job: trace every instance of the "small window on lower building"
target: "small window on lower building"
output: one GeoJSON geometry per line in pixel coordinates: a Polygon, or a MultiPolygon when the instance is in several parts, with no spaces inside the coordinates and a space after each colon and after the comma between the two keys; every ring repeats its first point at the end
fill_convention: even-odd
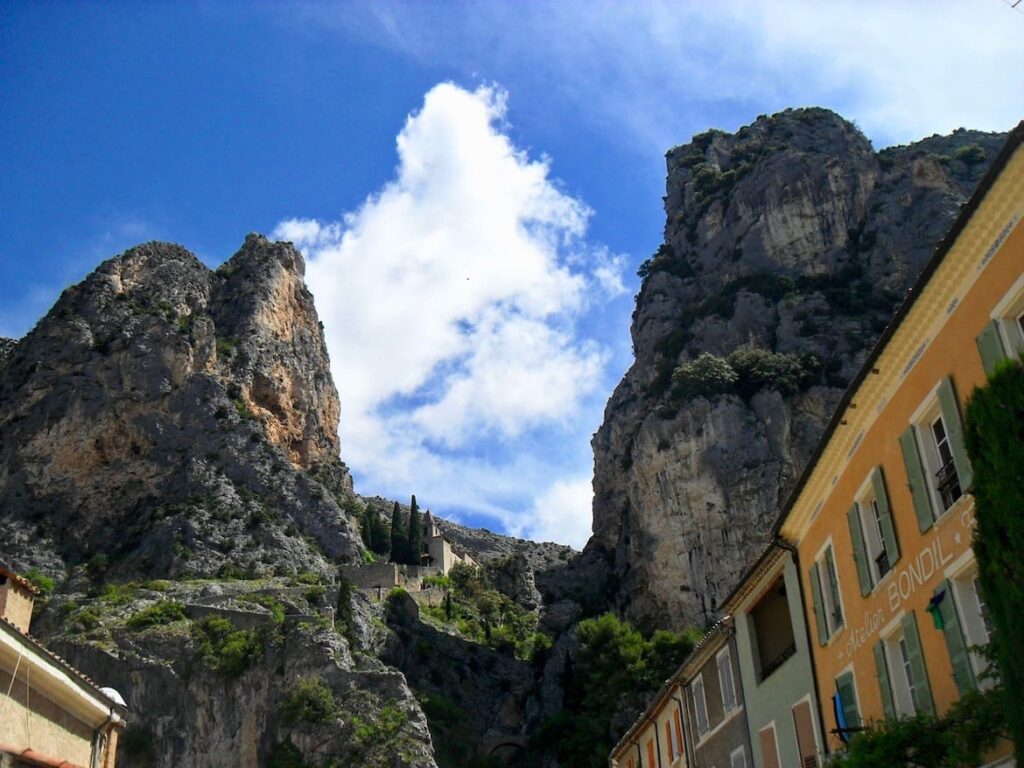
{"type": "Polygon", "coordinates": [[[702,736],[709,731],[709,722],[703,681],[702,676],[698,675],[693,681],[691,688],[698,734],[702,736]]]}
{"type": "Polygon", "coordinates": [[[728,646],[717,654],[716,659],[724,713],[730,713],[737,705],[737,700],[734,683],[731,659],[728,646]]]}
{"type": "Polygon", "coordinates": [[[742,746],[730,753],[730,768],[747,768],[747,762],[745,749],[742,746]]]}

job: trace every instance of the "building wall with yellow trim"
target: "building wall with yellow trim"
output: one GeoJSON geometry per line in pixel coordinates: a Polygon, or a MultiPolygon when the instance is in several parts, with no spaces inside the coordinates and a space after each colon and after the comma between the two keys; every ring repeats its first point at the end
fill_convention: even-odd
{"type": "MultiPolygon", "coordinates": [[[[1024,151],[1018,147],[931,277],[861,385],[781,527],[781,535],[798,546],[803,594],[827,731],[836,726],[828,704],[836,690],[836,679],[845,672],[852,673],[860,716],[864,721],[881,720],[885,713],[874,648],[883,635],[900,636],[900,618],[913,611],[935,710],[941,715],[959,696],[945,634],[934,625],[928,603],[950,576],[967,573],[973,556],[970,547],[974,518],[973,501],[967,491],[922,534],[919,527],[900,438],[945,378],[950,380],[962,413],[973,388],[987,381],[976,339],[990,321],[993,311],[1024,271],[1024,151]],[[900,554],[892,568],[862,597],[848,515],[860,492],[871,495],[870,477],[880,467],[900,554]],[[844,623],[821,645],[813,602],[812,567],[831,543],[844,623]]],[[[834,734],[829,737],[830,752],[843,746],[834,734]]],[[[819,590],[824,588],[820,574],[827,564],[822,560],[818,573],[819,590]]]]}

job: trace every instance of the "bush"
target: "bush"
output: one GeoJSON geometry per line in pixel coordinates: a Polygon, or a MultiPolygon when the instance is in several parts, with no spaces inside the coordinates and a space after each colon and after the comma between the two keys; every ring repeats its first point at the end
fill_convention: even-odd
{"type": "Polygon", "coordinates": [[[971,143],[960,147],[953,153],[953,159],[958,160],[969,166],[972,166],[984,162],[986,158],[986,152],[982,147],[975,143],[971,143]]]}
{"type": "Polygon", "coordinates": [[[136,612],[128,619],[127,624],[129,628],[137,630],[154,626],[165,625],[176,621],[180,621],[186,618],[184,605],[174,601],[162,601],[136,612]]]}
{"type": "Polygon", "coordinates": [[[229,620],[216,616],[210,616],[192,624],[192,640],[197,647],[198,655],[206,666],[228,677],[239,677],[261,658],[264,649],[262,640],[256,632],[236,628],[229,620]]]}
{"type": "Polygon", "coordinates": [[[166,592],[174,585],[171,581],[163,579],[156,579],[143,582],[143,588],[153,591],[166,592]]]}
{"type": "MultiPolygon", "coordinates": [[[[1007,691],[1024,691],[1024,659],[1020,652],[1020,640],[1024,633],[1024,541],[1024,461],[1024,366],[1019,362],[1007,360],[999,365],[985,388],[974,390],[967,405],[965,417],[965,442],[974,474],[972,493],[975,499],[976,521],[974,547],[979,569],[979,579],[984,599],[991,613],[993,628],[991,642],[1001,678],[1007,691]]],[[[1005,699],[1009,729],[1017,746],[1024,745],[1024,697],[1007,695],[1005,699]]]]}
{"type": "Polygon", "coordinates": [[[915,768],[922,765],[931,768],[965,768],[982,764],[984,753],[995,746],[999,738],[1004,737],[1005,723],[1003,711],[1005,697],[1001,688],[982,692],[969,691],[940,718],[929,715],[922,715],[896,720],[887,720],[853,737],[847,752],[831,763],[832,768],[915,768]]]}
{"type": "Polygon", "coordinates": [[[51,593],[55,587],[55,580],[45,574],[37,567],[33,567],[24,572],[23,577],[39,590],[40,594],[45,596],[51,593]]]}
{"type": "Polygon", "coordinates": [[[289,688],[281,705],[281,716],[286,723],[293,724],[298,723],[321,724],[332,720],[337,710],[337,706],[332,691],[322,679],[314,677],[305,677],[300,679],[289,688]]]}
{"type": "Polygon", "coordinates": [[[781,354],[754,347],[745,347],[733,351],[728,358],[728,363],[737,375],[736,390],[741,397],[748,400],[755,394],[763,389],[772,389],[784,395],[791,395],[805,388],[810,382],[814,364],[817,359],[805,358],[810,365],[805,366],[805,359],[793,354],[781,354]]]}
{"type": "Polygon", "coordinates": [[[731,392],[738,379],[737,374],[725,359],[705,352],[695,359],[682,364],[674,370],[671,377],[674,397],[685,401],[698,397],[710,397],[731,392]]]}
{"type": "Polygon", "coordinates": [[[406,713],[394,703],[388,703],[381,707],[374,722],[367,722],[357,716],[352,716],[351,721],[353,728],[352,739],[356,746],[363,747],[379,744],[387,744],[408,720],[406,713]]]}
{"type": "Polygon", "coordinates": [[[302,754],[292,741],[288,736],[284,741],[274,746],[269,756],[267,768],[311,768],[302,759],[302,754]]]}
{"type": "Polygon", "coordinates": [[[452,584],[451,579],[446,574],[439,574],[435,575],[429,575],[422,578],[422,588],[442,588],[446,589],[451,588],[452,584]]]}

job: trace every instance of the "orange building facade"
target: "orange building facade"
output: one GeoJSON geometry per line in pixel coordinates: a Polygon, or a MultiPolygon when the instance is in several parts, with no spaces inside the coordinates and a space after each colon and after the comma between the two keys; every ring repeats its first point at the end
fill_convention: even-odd
{"type": "Polygon", "coordinates": [[[963,412],[973,388],[984,385],[996,363],[1024,346],[1024,124],[1016,129],[842,401],[776,528],[781,539],[797,546],[800,577],[829,752],[843,747],[843,737],[882,719],[924,713],[942,714],[967,690],[986,685],[984,660],[974,649],[989,642],[986,609],[976,585],[972,538],[974,519],[971,464],[963,447],[963,412]]]}

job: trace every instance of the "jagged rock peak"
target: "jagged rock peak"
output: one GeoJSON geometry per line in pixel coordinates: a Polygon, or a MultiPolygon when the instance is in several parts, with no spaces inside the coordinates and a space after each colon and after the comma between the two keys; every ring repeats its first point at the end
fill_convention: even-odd
{"type": "Polygon", "coordinates": [[[763,544],[777,509],[809,456],[841,392],[1003,142],[1003,135],[963,130],[876,152],[854,124],[825,109],[796,109],[762,117],[733,133],[710,130],[667,152],[665,243],[639,268],[642,281],[631,328],[636,361],[613,393],[593,443],[595,454],[594,536],[589,546],[612,560],[617,605],[626,615],[655,624],[702,624],[715,618],[716,607],[763,544]],[[712,369],[737,378],[732,385],[713,382],[690,365],[703,353],[712,353],[712,369]]]}
{"type": "Polygon", "coordinates": [[[78,561],[102,552],[111,555],[126,571],[213,572],[226,565],[253,570],[331,569],[324,557],[345,560],[360,556],[359,536],[339,505],[352,495],[351,481],[338,453],[338,398],[312,296],[303,284],[303,261],[293,246],[250,234],[241,250],[215,274],[179,244],[146,242],[103,263],[81,283],[66,290],[49,313],[17,345],[0,371],[0,507],[8,513],[0,523],[10,534],[9,561],[57,568],[60,561],[78,561]]]}

